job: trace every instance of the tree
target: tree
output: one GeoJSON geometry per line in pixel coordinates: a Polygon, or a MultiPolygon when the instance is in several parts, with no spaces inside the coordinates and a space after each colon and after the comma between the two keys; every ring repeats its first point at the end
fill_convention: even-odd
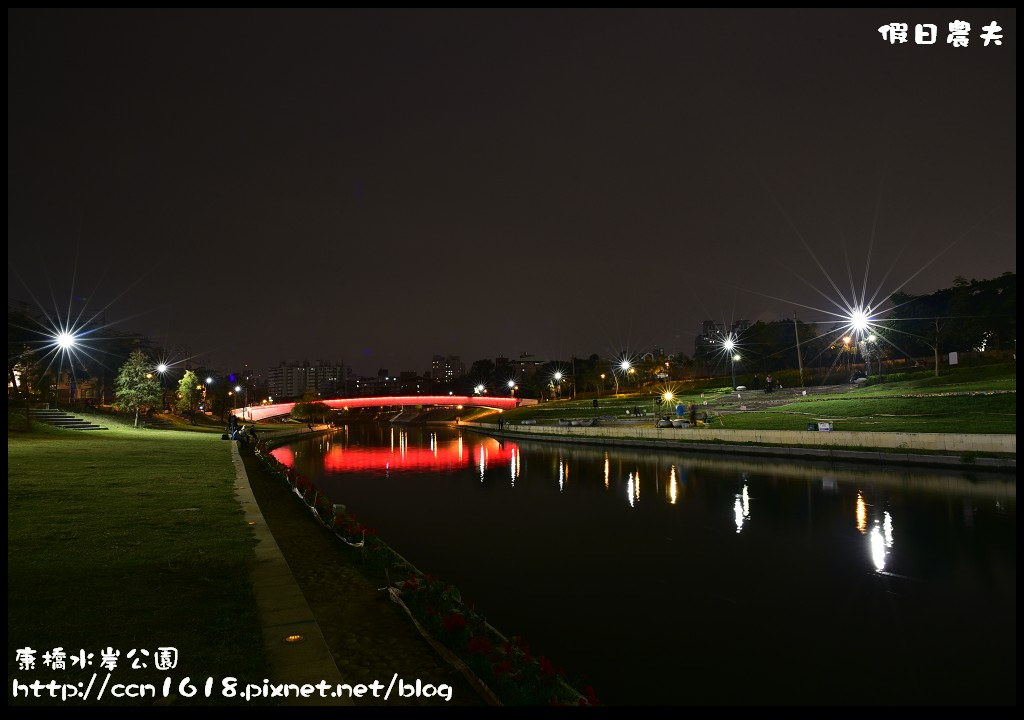
{"type": "Polygon", "coordinates": [[[196,409],[202,398],[202,387],[196,374],[192,370],[187,370],[178,384],[177,400],[176,405],[178,410],[183,414],[189,417],[191,424],[196,425],[195,417],[196,409]]]}
{"type": "Polygon", "coordinates": [[[207,397],[210,403],[212,412],[218,416],[221,422],[224,422],[225,414],[232,406],[232,397],[229,393],[230,389],[229,385],[225,379],[219,379],[212,384],[207,390],[207,397]]]}
{"type": "Polygon", "coordinates": [[[140,351],[133,351],[121,368],[115,381],[115,393],[119,403],[129,412],[134,411],[135,415],[134,425],[138,428],[138,416],[141,408],[155,405],[161,401],[161,389],[159,381],[155,378],[152,369],[152,361],[140,351]]]}
{"type": "Polygon", "coordinates": [[[310,422],[316,420],[324,422],[333,415],[333,410],[326,404],[322,402],[308,402],[305,401],[296,403],[289,414],[293,419],[305,422],[310,422]]]}

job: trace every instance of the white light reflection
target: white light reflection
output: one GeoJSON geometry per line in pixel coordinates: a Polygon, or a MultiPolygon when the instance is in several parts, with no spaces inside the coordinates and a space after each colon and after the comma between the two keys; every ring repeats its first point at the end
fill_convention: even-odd
{"type": "Polygon", "coordinates": [[[512,448],[511,452],[510,461],[510,467],[511,483],[514,488],[516,478],[517,462],[517,452],[515,448],[512,448]]]}
{"type": "Polygon", "coordinates": [[[565,475],[565,470],[563,460],[559,458],[558,467],[558,475],[559,489],[561,493],[564,489],[565,475]]]}
{"type": "Polygon", "coordinates": [[[750,520],[750,509],[748,487],[744,485],[741,494],[737,495],[734,505],[734,512],[737,534],[741,532],[744,523],[750,520]]]}
{"type": "Polygon", "coordinates": [[[856,527],[861,534],[865,534],[867,530],[867,520],[866,505],[862,495],[858,491],[856,507],[856,527]]]}
{"type": "Polygon", "coordinates": [[[893,526],[892,519],[889,513],[884,511],[883,528],[883,534],[886,548],[892,548],[894,543],[893,534],[893,526]]]}
{"type": "Polygon", "coordinates": [[[678,491],[676,473],[676,469],[674,465],[672,465],[670,470],[669,489],[670,504],[676,504],[678,497],[678,491]]]}
{"type": "Polygon", "coordinates": [[[885,546],[885,542],[881,532],[877,525],[871,531],[869,538],[871,557],[877,571],[881,572],[885,566],[885,557],[886,553],[885,546]]]}
{"type": "Polygon", "coordinates": [[[482,444],[480,447],[480,458],[479,463],[480,477],[480,481],[483,482],[485,473],[485,450],[482,444]]]}
{"type": "Polygon", "coordinates": [[[390,449],[393,454],[394,451],[394,430],[393,426],[390,430],[390,449]]]}
{"type": "Polygon", "coordinates": [[[606,451],[604,461],[604,484],[606,488],[609,488],[609,457],[606,451]]]}
{"type": "Polygon", "coordinates": [[[460,433],[458,440],[458,458],[461,464],[463,460],[463,439],[460,433]]]}
{"type": "Polygon", "coordinates": [[[635,507],[634,492],[634,478],[631,472],[628,477],[627,490],[627,498],[631,507],[635,507]]]}

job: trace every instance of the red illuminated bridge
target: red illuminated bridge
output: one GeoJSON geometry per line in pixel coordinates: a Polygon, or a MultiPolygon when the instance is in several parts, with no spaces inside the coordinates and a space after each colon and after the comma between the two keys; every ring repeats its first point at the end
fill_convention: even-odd
{"type": "MultiPolygon", "coordinates": [[[[416,395],[414,396],[387,396],[329,399],[320,401],[332,408],[338,410],[373,407],[387,407],[431,405],[442,406],[485,407],[503,410],[515,408],[524,401],[511,397],[477,396],[454,396],[448,395],[432,396],[416,395]]],[[[288,414],[297,403],[291,402],[256,406],[233,410],[233,414],[241,418],[256,421],[288,414]]]]}

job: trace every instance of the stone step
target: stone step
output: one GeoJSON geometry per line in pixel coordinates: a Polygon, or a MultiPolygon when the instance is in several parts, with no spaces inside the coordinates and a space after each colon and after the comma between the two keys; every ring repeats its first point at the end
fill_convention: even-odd
{"type": "Polygon", "coordinates": [[[29,413],[31,417],[41,422],[65,429],[76,430],[107,430],[108,428],[100,426],[62,411],[46,409],[30,409],[29,413]]]}

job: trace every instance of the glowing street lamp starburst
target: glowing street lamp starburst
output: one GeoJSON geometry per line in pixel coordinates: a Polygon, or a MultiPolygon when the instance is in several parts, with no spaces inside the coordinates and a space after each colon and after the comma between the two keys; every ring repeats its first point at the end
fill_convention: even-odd
{"type": "Polygon", "coordinates": [[[849,319],[850,325],[855,332],[862,333],[869,327],[869,313],[863,309],[857,308],[851,314],[849,319]]]}
{"type": "Polygon", "coordinates": [[[77,343],[77,337],[73,334],[64,330],[58,334],[54,339],[58,347],[65,351],[70,349],[77,343]]]}

